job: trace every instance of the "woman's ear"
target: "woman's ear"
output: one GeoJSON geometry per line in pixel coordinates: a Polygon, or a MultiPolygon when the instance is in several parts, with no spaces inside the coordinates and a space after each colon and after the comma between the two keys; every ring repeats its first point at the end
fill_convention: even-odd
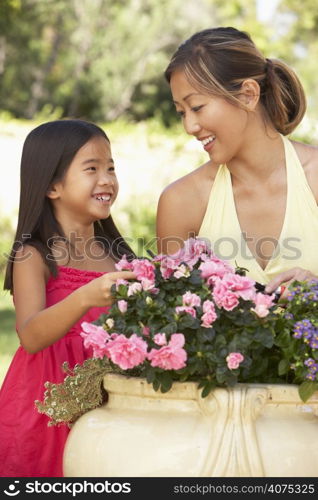
{"type": "Polygon", "coordinates": [[[252,111],[254,111],[259,101],[260,97],[260,87],[257,81],[253,79],[247,79],[243,81],[241,87],[241,91],[239,97],[240,100],[245,107],[252,111]]]}

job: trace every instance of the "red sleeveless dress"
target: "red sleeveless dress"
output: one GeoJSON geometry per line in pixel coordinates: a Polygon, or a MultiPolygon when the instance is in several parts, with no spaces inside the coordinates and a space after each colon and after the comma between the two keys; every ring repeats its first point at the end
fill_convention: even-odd
{"type": "MultiPolygon", "coordinates": [[[[0,477],[63,477],[62,466],[63,451],[69,428],[65,425],[48,427],[48,416],[39,413],[34,404],[34,400],[43,400],[45,381],[56,383],[62,382],[65,376],[61,368],[63,362],[68,361],[71,368],[77,363],[81,363],[92,354],[84,348],[80,326],[83,321],[91,322],[97,319],[108,308],[94,307],[89,310],[71,329],[64,337],[50,346],[35,354],[29,354],[20,346],[14,356],[3,383],[0,393],[0,477]]],[[[57,278],[50,277],[46,287],[46,307],[51,306],[60,301],[72,292],[103,273],[98,272],[86,271],[60,266],[57,278]]]]}

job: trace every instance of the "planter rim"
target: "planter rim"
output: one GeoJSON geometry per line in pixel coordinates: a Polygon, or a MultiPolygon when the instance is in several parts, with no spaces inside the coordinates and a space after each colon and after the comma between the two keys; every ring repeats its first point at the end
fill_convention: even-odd
{"type": "Polygon", "coordinates": [[[298,385],[290,384],[244,383],[237,383],[234,387],[230,388],[217,387],[209,394],[207,398],[202,398],[201,393],[202,389],[198,389],[197,382],[192,381],[182,382],[175,381],[170,390],[165,393],[153,389],[152,385],[147,382],[145,378],[133,377],[125,375],[112,373],[107,373],[103,379],[104,388],[110,393],[114,393],[126,396],[135,396],[167,400],[175,399],[190,400],[205,399],[213,397],[213,394],[218,393],[230,392],[234,394],[244,391],[255,390],[265,390],[268,395],[268,402],[275,403],[279,402],[286,403],[297,403],[301,405],[313,405],[318,407],[318,391],[316,391],[306,403],[301,400],[298,391],[298,385]]]}

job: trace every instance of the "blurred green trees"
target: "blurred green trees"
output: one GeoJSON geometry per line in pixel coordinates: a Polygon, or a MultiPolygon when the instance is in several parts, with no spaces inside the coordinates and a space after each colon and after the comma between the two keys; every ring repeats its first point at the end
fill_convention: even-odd
{"type": "Polygon", "coordinates": [[[170,57],[179,44],[197,30],[220,25],[226,26],[231,25],[249,32],[265,55],[283,57],[297,69],[309,95],[310,113],[317,110],[317,87],[315,83],[315,71],[317,47],[318,6],[315,0],[303,0],[300,5],[296,0],[280,0],[276,13],[270,23],[263,23],[257,17],[257,4],[263,3],[266,9],[267,0],[197,0],[191,3],[180,0],[44,0],[0,0],[0,109],[20,118],[34,118],[38,116],[68,116],[81,117],[98,121],[111,121],[123,115],[136,120],[154,117],[161,119],[166,126],[172,123],[175,117],[171,102],[169,89],[163,78],[163,72],[170,57]]]}

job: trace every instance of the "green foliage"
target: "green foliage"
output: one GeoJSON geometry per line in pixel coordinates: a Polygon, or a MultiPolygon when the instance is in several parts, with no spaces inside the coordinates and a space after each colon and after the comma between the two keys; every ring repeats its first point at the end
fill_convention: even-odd
{"type": "MultiPolygon", "coordinates": [[[[273,304],[271,298],[255,291],[254,282],[231,271],[227,264],[214,257],[204,244],[189,240],[178,257],[160,256],[130,263],[122,261],[122,269],[134,270],[139,280],[135,283],[114,285],[112,292],[116,301],[107,314],[103,315],[91,325],[83,325],[86,347],[92,347],[96,358],[90,361],[90,369],[98,370],[98,379],[94,387],[99,387],[104,368],[106,373],[110,371],[145,378],[155,391],[169,392],[174,382],[195,381],[202,390],[200,396],[205,397],[216,387],[231,387],[238,383],[286,383],[299,384],[299,395],[305,402],[318,388],[318,280],[311,282],[295,283],[288,301],[283,307],[273,304]],[[297,324],[304,320],[308,321],[314,331],[309,335],[307,328],[301,338],[297,333],[297,324]],[[202,277],[202,269],[210,276],[202,277]]],[[[76,367],[76,376],[68,377],[63,384],[49,384],[41,410],[53,419],[53,423],[73,421],[74,414],[63,418],[63,398],[54,398],[56,393],[76,401],[83,411],[92,399],[87,393],[86,364],[76,367]],[[78,377],[82,377],[80,385],[77,384],[78,377]]],[[[94,383],[89,371],[90,384],[94,383]]]]}
{"type": "Polygon", "coordinates": [[[194,3],[181,0],[140,0],[115,2],[111,0],[71,0],[0,0],[0,71],[1,77],[0,108],[17,117],[32,118],[50,113],[55,115],[80,117],[98,121],[112,121],[125,114],[134,120],[143,120],[153,116],[169,127],[177,120],[171,101],[170,91],[163,77],[164,70],[171,56],[180,43],[196,31],[213,26],[233,26],[248,31],[265,56],[283,58],[298,71],[308,93],[309,115],[314,116],[317,110],[317,88],[315,83],[317,43],[317,20],[315,0],[305,0],[300,4],[294,0],[287,0],[278,4],[278,13],[271,23],[262,23],[257,19],[256,0],[198,0],[194,3]]]}

